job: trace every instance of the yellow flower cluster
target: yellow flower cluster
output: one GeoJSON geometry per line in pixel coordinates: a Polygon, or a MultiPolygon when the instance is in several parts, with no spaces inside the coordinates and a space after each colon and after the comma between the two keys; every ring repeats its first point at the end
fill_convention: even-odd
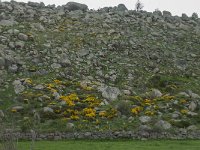
{"type": "Polygon", "coordinates": [[[183,99],[182,99],[178,102],[182,104],[188,103],[187,102],[187,100],[183,99]]]}
{"type": "Polygon", "coordinates": [[[25,83],[30,84],[34,83],[33,82],[30,78],[26,78],[25,81],[25,83]]]}
{"type": "Polygon", "coordinates": [[[46,88],[52,92],[53,93],[57,92],[57,90],[56,90],[54,85],[50,83],[51,84],[48,84],[47,83],[46,88]]]}
{"type": "Polygon", "coordinates": [[[96,107],[100,105],[100,99],[99,101],[96,97],[92,96],[88,95],[90,96],[87,96],[85,100],[83,100],[84,103],[88,103],[89,105],[89,107],[96,107]]]}
{"type": "Polygon", "coordinates": [[[70,100],[77,101],[79,100],[79,98],[77,94],[75,93],[73,93],[68,96],[70,100]]]}
{"type": "Polygon", "coordinates": [[[55,102],[51,102],[51,103],[48,104],[50,105],[56,105],[56,103],[55,102]]]}
{"type": "Polygon", "coordinates": [[[62,113],[64,115],[62,116],[68,119],[77,120],[80,118],[79,114],[81,114],[77,111],[79,110],[70,109],[68,109],[62,113]]]}
{"type": "Polygon", "coordinates": [[[48,89],[50,89],[56,87],[52,84],[50,83],[46,85],[48,89]]]}
{"type": "MultiPolygon", "coordinates": [[[[97,111],[93,108],[100,108],[101,100],[93,94],[91,86],[86,84],[87,85],[81,88],[79,87],[81,87],[79,82],[67,81],[62,81],[54,78],[52,82],[45,83],[42,85],[46,88],[44,90],[36,91],[38,92],[32,91],[33,92],[28,91],[28,90],[22,93],[22,98],[23,96],[24,103],[31,103],[32,101],[33,100],[38,98],[44,100],[43,102],[54,110],[54,115],[56,115],[51,117],[53,118],[57,117],[64,118],[74,120],[83,119],[88,120],[86,121],[93,119],[107,119],[115,117],[117,114],[117,110],[111,107],[107,109],[103,109],[99,112],[95,112],[97,111]],[[81,95],[76,94],[78,93],[63,93],[67,91],[65,89],[69,86],[70,86],[78,88],[81,90],[79,93],[84,93],[81,95]],[[66,105],[60,105],[64,103],[59,103],[59,101],[63,101],[66,105]],[[90,94],[85,95],[84,92],[88,93],[92,93],[90,94]]],[[[27,79],[27,83],[32,83],[32,79],[27,79]]],[[[10,110],[13,112],[18,112],[15,110],[10,110]]],[[[30,86],[31,89],[34,86],[30,86]]],[[[47,116],[50,117],[52,116],[47,116]]]]}
{"type": "Polygon", "coordinates": [[[145,99],[143,102],[143,104],[149,106],[153,104],[153,101],[149,99],[145,99]]]}
{"type": "Polygon", "coordinates": [[[156,113],[153,111],[147,110],[146,112],[145,110],[145,115],[152,116],[156,113]]]}
{"type": "Polygon", "coordinates": [[[85,108],[84,110],[83,108],[83,113],[84,113],[86,117],[90,118],[94,118],[96,115],[96,110],[92,108],[85,108]]]}
{"type": "Polygon", "coordinates": [[[70,119],[74,120],[78,120],[79,118],[79,116],[77,115],[72,115],[71,114],[70,119]]]}
{"type": "Polygon", "coordinates": [[[135,115],[137,115],[144,109],[140,106],[135,106],[137,107],[132,108],[131,112],[135,115]]]}
{"type": "Polygon", "coordinates": [[[165,95],[161,97],[162,99],[167,100],[172,100],[176,97],[168,95],[165,95]]]}
{"type": "Polygon", "coordinates": [[[78,94],[73,93],[67,96],[60,96],[60,99],[64,101],[65,101],[68,106],[75,106],[75,101],[78,101],[79,99],[77,95],[78,94]]]}
{"type": "Polygon", "coordinates": [[[134,96],[133,99],[138,101],[142,101],[143,99],[139,96],[134,96]]]}
{"type": "Polygon", "coordinates": [[[53,112],[58,113],[62,112],[61,111],[60,109],[57,109],[53,112]]]}
{"type": "Polygon", "coordinates": [[[117,110],[113,108],[109,108],[111,109],[106,110],[106,118],[112,118],[116,116],[117,116],[117,110]]]}
{"type": "Polygon", "coordinates": [[[61,81],[57,79],[55,79],[54,82],[56,84],[62,84],[62,81],[61,81]]]}
{"type": "Polygon", "coordinates": [[[106,117],[107,115],[106,111],[100,111],[99,114],[100,117],[106,117]]]}
{"type": "Polygon", "coordinates": [[[188,112],[188,110],[186,109],[182,109],[180,112],[183,114],[187,114],[188,112]]]}
{"type": "Polygon", "coordinates": [[[88,96],[84,101],[86,102],[90,102],[91,103],[95,101],[96,99],[96,98],[92,96],[88,96]]]}
{"type": "Polygon", "coordinates": [[[18,111],[15,109],[11,109],[12,114],[13,113],[16,113],[18,111]]]}

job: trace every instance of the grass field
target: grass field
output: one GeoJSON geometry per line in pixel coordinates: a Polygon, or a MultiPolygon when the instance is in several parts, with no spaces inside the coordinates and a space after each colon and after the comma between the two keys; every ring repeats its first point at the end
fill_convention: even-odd
{"type": "MultiPolygon", "coordinates": [[[[71,141],[44,141],[36,142],[34,146],[34,150],[200,150],[200,140],[164,140],[158,141],[160,140],[140,141],[134,140],[108,141],[86,141],[88,140],[84,141],[79,140],[77,141],[73,140],[71,141]]],[[[19,142],[18,145],[18,149],[21,150],[26,150],[30,149],[30,143],[28,142],[19,142]]]]}

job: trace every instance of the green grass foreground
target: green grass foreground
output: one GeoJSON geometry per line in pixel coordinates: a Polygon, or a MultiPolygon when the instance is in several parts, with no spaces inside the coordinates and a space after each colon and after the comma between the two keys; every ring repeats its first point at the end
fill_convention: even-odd
{"type": "MultiPolygon", "coordinates": [[[[105,141],[89,141],[74,140],[70,141],[41,141],[35,142],[34,146],[34,150],[200,150],[200,140],[155,140],[145,141],[129,140],[105,141]]],[[[18,149],[21,150],[26,150],[30,149],[30,142],[19,142],[18,145],[18,149]]]]}

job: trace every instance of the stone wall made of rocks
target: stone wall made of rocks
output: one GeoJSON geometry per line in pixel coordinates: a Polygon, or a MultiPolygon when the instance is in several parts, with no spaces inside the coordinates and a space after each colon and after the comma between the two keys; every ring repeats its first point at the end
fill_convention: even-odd
{"type": "Polygon", "coordinates": [[[173,133],[165,132],[161,132],[143,131],[139,131],[135,132],[133,131],[117,131],[97,132],[73,132],[75,133],[69,132],[62,132],[42,133],[30,133],[32,132],[22,133],[18,132],[10,134],[11,133],[4,134],[4,137],[14,137],[20,140],[29,140],[33,139],[38,140],[61,140],[65,139],[69,140],[74,139],[85,139],[89,140],[94,139],[92,140],[99,139],[136,139],[140,140],[155,139],[200,139],[200,131],[194,131],[188,132],[184,130],[181,131],[173,133]]]}

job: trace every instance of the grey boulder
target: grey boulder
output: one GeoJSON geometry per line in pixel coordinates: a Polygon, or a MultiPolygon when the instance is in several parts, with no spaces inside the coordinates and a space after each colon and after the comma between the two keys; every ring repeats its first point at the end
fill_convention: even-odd
{"type": "Polygon", "coordinates": [[[173,126],[171,124],[166,121],[162,120],[159,121],[154,125],[158,127],[166,130],[171,128],[173,126]]]}
{"type": "Polygon", "coordinates": [[[65,10],[72,11],[79,10],[83,11],[87,11],[88,10],[88,6],[87,5],[75,2],[69,2],[64,6],[65,10]]]}
{"type": "Polygon", "coordinates": [[[106,87],[103,87],[99,89],[102,93],[102,96],[110,101],[116,100],[121,93],[119,89],[116,87],[104,86],[106,87]]]}
{"type": "Polygon", "coordinates": [[[124,4],[119,4],[117,7],[117,11],[124,11],[128,10],[124,4]]]}
{"type": "Polygon", "coordinates": [[[25,89],[25,88],[22,84],[20,80],[15,80],[13,83],[15,93],[18,94],[24,91],[25,89]]]}

